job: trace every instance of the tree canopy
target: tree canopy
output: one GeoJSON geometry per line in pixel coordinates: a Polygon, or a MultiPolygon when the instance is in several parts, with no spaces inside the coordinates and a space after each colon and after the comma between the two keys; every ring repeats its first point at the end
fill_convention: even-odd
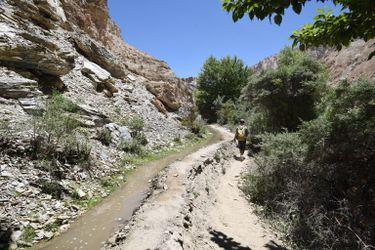
{"type": "Polygon", "coordinates": [[[206,61],[198,78],[197,105],[202,116],[212,122],[216,121],[217,118],[215,100],[220,96],[224,102],[229,100],[236,101],[240,95],[243,87],[247,84],[251,71],[244,63],[244,62],[236,57],[232,58],[228,56],[220,60],[211,56],[206,61]]]}
{"type": "MultiPolygon", "coordinates": [[[[330,1],[337,5],[342,6],[342,10],[340,14],[336,16],[330,11],[325,11],[320,9],[318,14],[315,18],[313,24],[307,24],[300,29],[294,32],[291,37],[294,41],[293,46],[297,46],[303,50],[309,47],[324,45],[333,46],[340,50],[343,46],[347,46],[355,39],[362,39],[366,41],[375,37],[375,4],[374,0],[315,0],[319,2],[326,2],[330,1]]],[[[263,20],[267,17],[279,26],[282,22],[285,10],[291,7],[295,13],[300,14],[303,8],[309,0],[223,0],[223,9],[231,13],[235,22],[243,18],[246,13],[251,20],[256,19],[263,20]]],[[[375,51],[370,54],[369,58],[375,55],[375,51]]]]}

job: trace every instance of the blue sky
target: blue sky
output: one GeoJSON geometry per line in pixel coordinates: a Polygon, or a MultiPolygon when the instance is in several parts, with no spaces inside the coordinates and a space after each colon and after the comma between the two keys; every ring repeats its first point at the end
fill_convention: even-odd
{"type": "Polygon", "coordinates": [[[109,0],[110,15],[121,28],[123,37],[126,42],[143,51],[159,59],[166,61],[179,77],[197,76],[206,58],[211,55],[220,58],[228,55],[232,56],[236,55],[245,61],[247,65],[251,66],[266,57],[277,53],[285,46],[291,43],[289,36],[293,31],[312,21],[317,9],[327,6],[335,10],[334,4],[308,3],[299,16],[291,11],[287,12],[280,27],[269,23],[268,19],[263,21],[251,21],[246,18],[234,24],[230,15],[221,9],[221,0],[109,0]]]}

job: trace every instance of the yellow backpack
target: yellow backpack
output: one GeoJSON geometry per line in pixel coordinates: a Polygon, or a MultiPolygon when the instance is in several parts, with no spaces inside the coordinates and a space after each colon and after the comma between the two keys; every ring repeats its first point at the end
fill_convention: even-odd
{"type": "Polygon", "coordinates": [[[245,141],[246,139],[246,127],[244,126],[240,127],[238,127],[237,130],[237,140],[240,141],[245,141]]]}

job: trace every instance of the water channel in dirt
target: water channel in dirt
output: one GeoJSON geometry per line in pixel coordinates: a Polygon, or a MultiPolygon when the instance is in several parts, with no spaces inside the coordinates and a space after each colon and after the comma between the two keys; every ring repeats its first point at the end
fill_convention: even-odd
{"type": "Polygon", "coordinates": [[[100,249],[104,243],[119,226],[124,224],[131,219],[133,214],[147,196],[150,186],[149,180],[153,178],[158,172],[175,161],[180,159],[202,148],[212,144],[217,143],[222,139],[220,134],[217,130],[210,128],[212,135],[210,139],[202,143],[186,148],[179,152],[170,155],[163,158],[138,167],[129,177],[125,184],[105,199],[98,205],[86,213],[73,223],[68,231],[47,242],[42,243],[35,248],[49,250],[53,249],[66,250],[82,249],[93,250],[100,249]]]}

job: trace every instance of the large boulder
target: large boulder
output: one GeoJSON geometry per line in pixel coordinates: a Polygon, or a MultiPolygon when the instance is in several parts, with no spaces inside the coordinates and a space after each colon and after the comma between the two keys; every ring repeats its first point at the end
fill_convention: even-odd
{"type": "Polygon", "coordinates": [[[94,62],[109,72],[110,72],[113,77],[120,78],[122,79],[126,77],[127,71],[119,59],[110,52],[103,46],[89,37],[89,36],[82,34],[73,36],[73,41],[76,48],[80,53],[91,61],[94,62]]]}
{"type": "Polygon", "coordinates": [[[84,59],[82,69],[82,73],[96,83],[99,83],[107,81],[111,78],[111,74],[109,72],[102,68],[98,65],[86,59],[84,59]]]}
{"type": "Polygon", "coordinates": [[[118,124],[114,123],[111,123],[107,124],[102,128],[110,134],[111,142],[111,143],[115,145],[119,145],[122,142],[128,141],[128,142],[132,140],[132,138],[130,132],[128,128],[124,126],[119,126],[118,124]]]}
{"type": "Polygon", "coordinates": [[[89,78],[93,82],[94,86],[97,91],[101,91],[103,90],[107,96],[112,97],[113,93],[117,93],[118,91],[114,84],[114,80],[112,78],[110,73],[96,64],[86,59],[84,59],[82,68],[81,70],[82,74],[89,78]]]}
{"type": "Polygon", "coordinates": [[[177,92],[176,85],[173,85],[167,82],[159,81],[160,82],[152,81],[151,81],[146,83],[146,87],[148,91],[152,93],[155,97],[163,103],[165,107],[171,111],[177,111],[181,106],[181,104],[178,98],[177,92]]]}

